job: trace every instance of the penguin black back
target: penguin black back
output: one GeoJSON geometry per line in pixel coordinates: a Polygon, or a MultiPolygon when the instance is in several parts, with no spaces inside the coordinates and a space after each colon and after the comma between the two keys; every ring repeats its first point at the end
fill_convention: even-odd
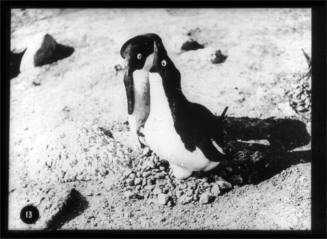
{"type": "Polygon", "coordinates": [[[223,145],[223,140],[222,125],[220,119],[214,115],[205,107],[199,104],[188,101],[184,95],[181,88],[181,75],[177,68],[169,57],[162,43],[163,42],[154,42],[154,56],[153,65],[149,72],[157,72],[161,77],[163,86],[169,105],[174,123],[175,130],[179,135],[184,144],[185,148],[190,151],[194,151],[196,147],[200,148],[204,155],[211,161],[221,161],[225,159],[225,155],[219,145],[223,145]]]}

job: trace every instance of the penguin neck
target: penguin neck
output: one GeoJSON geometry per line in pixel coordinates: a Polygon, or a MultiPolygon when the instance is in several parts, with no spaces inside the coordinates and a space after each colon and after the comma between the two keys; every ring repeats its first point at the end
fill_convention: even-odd
{"type": "Polygon", "coordinates": [[[188,101],[187,100],[181,89],[181,76],[179,71],[174,67],[172,67],[172,69],[162,74],[161,73],[163,87],[167,98],[168,100],[169,106],[174,116],[176,114],[174,114],[179,107],[177,106],[179,106],[186,103],[188,101]]]}

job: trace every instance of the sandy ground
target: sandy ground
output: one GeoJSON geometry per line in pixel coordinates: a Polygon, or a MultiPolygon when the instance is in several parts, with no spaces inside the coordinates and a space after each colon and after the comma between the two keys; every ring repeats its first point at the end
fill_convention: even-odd
{"type": "Polygon", "coordinates": [[[117,186],[122,176],[138,153],[124,124],[127,118],[126,101],[121,72],[116,72],[114,66],[121,63],[119,52],[121,45],[129,38],[139,34],[154,32],[160,35],[171,57],[181,72],[183,91],[189,99],[205,105],[213,112],[220,114],[225,106],[229,106],[229,115],[234,116],[294,118],[304,120],[310,132],[310,121],[292,109],[285,92],[298,86],[297,76],[307,71],[307,64],[301,49],[311,55],[311,12],[305,9],[226,9],[216,10],[202,9],[178,10],[174,9],[126,10],[114,9],[68,10],[45,10],[15,11],[12,20],[12,50],[19,51],[26,47],[31,37],[37,33],[50,33],[58,42],[75,47],[74,54],[64,60],[23,73],[11,80],[10,117],[9,229],[43,229],[50,218],[58,211],[69,191],[74,187],[88,200],[88,207],[83,213],[63,225],[61,229],[298,229],[311,229],[311,163],[299,161],[270,178],[255,184],[236,186],[208,204],[191,203],[184,205],[178,204],[172,207],[149,203],[145,200],[130,200],[123,197],[121,188],[117,186]],[[40,212],[40,218],[35,224],[25,225],[19,218],[20,210],[27,204],[36,205],[40,212]],[[205,45],[204,49],[181,53],[180,46],[191,37],[186,35],[191,29],[193,39],[205,45]],[[210,64],[210,55],[219,49],[229,57],[223,64],[210,64]],[[114,138],[108,138],[98,127],[112,130],[114,138]],[[39,87],[31,82],[39,82],[39,87]]]}

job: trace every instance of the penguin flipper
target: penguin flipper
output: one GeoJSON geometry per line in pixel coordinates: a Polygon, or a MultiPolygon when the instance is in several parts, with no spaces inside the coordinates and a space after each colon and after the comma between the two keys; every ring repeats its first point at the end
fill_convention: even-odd
{"type": "Polygon", "coordinates": [[[228,160],[222,148],[213,140],[207,140],[207,141],[200,145],[199,147],[207,159],[213,162],[220,162],[228,160]]]}

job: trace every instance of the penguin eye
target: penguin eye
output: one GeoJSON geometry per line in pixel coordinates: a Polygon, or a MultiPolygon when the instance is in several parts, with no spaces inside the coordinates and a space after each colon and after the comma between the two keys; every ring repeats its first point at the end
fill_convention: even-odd
{"type": "Polygon", "coordinates": [[[137,54],[137,58],[138,60],[142,59],[142,54],[140,53],[137,54]]]}
{"type": "Polygon", "coordinates": [[[162,60],[161,63],[161,64],[164,68],[167,64],[166,60],[162,60]]]}

